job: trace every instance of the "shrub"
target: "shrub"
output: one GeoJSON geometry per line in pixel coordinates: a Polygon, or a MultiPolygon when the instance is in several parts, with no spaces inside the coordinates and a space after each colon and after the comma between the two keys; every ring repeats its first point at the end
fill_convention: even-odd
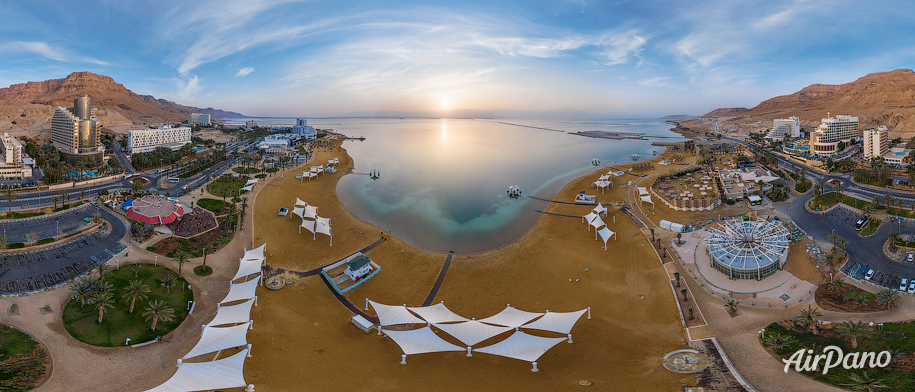
{"type": "Polygon", "coordinates": [[[45,238],[37,241],[37,244],[40,245],[46,244],[54,242],[54,238],[45,238]]]}
{"type": "Polygon", "coordinates": [[[729,205],[734,205],[736,203],[734,199],[727,199],[726,203],[729,205]]]}
{"type": "Polygon", "coordinates": [[[20,249],[25,247],[24,243],[11,243],[7,245],[7,249],[20,249]]]}

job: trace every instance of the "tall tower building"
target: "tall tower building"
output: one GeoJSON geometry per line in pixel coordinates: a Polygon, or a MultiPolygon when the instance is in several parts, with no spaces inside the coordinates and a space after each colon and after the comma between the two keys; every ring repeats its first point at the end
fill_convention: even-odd
{"type": "Polygon", "coordinates": [[[839,142],[847,142],[852,140],[858,138],[859,134],[858,125],[859,125],[858,118],[846,115],[837,115],[839,116],[823,118],[819,126],[811,133],[810,142],[810,153],[816,155],[830,155],[838,153],[838,146],[839,142]]]}
{"type": "Polygon", "coordinates": [[[92,112],[91,101],[87,95],[74,100],[74,106],[70,108],[57,107],[52,117],[51,132],[51,142],[67,160],[74,160],[85,157],[97,160],[101,159],[104,148],[99,141],[99,121],[92,112]]]}

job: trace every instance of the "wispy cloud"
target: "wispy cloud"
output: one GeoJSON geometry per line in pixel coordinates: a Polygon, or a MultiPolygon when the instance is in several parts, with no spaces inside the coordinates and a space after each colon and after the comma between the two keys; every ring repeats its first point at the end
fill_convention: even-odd
{"type": "Polygon", "coordinates": [[[244,77],[248,75],[256,70],[252,67],[246,67],[241,69],[235,74],[235,78],[244,77]]]}
{"type": "Polygon", "coordinates": [[[598,45],[604,48],[598,52],[605,60],[604,65],[615,65],[628,63],[633,57],[637,57],[642,50],[648,39],[642,36],[636,30],[632,30],[621,33],[609,33],[602,37],[598,43],[598,45]]]}
{"type": "Polygon", "coordinates": [[[644,79],[638,82],[638,85],[644,87],[665,87],[669,85],[667,81],[671,79],[670,77],[656,77],[652,78],[644,79]]]}
{"type": "Polygon", "coordinates": [[[73,63],[90,63],[102,65],[111,65],[108,63],[91,57],[76,55],[62,48],[53,46],[43,42],[10,42],[8,43],[0,44],[0,50],[13,52],[14,51],[29,52],[40,55],[49,59],[62,62],[73,63]]]}
{"type": "Polygon", "coordinates": [[[177,97],[184,99],[190,99],[203,89],[202,80],[195,75],[189,77],[173,78],[172,80],[176,88],[174,95],[177,97]]]}

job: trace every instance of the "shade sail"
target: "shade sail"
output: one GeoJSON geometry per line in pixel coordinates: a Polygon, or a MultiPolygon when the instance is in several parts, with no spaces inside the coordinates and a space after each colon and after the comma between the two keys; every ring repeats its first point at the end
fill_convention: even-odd
{"type": "Polygon", "coordinates": [[[595,228],[599,228],[603,226],[605,226],[605,224],[601,218],[595,218],[595,219],[591,221],[590,226],[595,228]]]}
{"type": "Polygon", "coordinates": [[[602,238],[605,244],[604,248],[607,249],[607,242],[611,236],[615,236],[617,234],[606,227],[604,227],[599,230],[595,233],[598,235],[602,238]]]}
{"type": "Polygon", "coordinates": [[[214,319],[204,325],[213,326],[248,322],[250,319],[250,311],[253,304],[253,300],[249,300],[238,305],[220,306],[214,319]]]}
{"type": "Polygon", "coordinates": [[[529,324],[523,325],[522,328],[536,329],[548,331],[565,334],[569,334],[572,328],[580,317],[588,310],[583,308],[583,310],[572,312],[548,312],[541,318],[529,324]]]}
{"type": "Polygon", "coordinates": [[[436,352],[459,351],[463,351],[466,349],[447,342],[434,333],[429,326],[420,329],[405,331],[391,331],[385,330],[384,333],[397,343],[406,355],[436,352]]]}
{"type": "Polygon", "coordinates": [[[600,176],[598,181],[605,181],[609,179],[610,177],[610,175],[609,174],[605,174],[600,176]]]}
{"type": "Polygon", "coordinates": [[[315,229],[315,221],[307,220],[303,219],[301,224],[300,227],[299,232],[301,232],[301,228],[304,228],[309,231],[313,233],[314,233],[315,229]]]}
{"type": "Polygon", "coordinates": [[[198,363],[183,363],[178,367],[178,371],[167,381],[155,388],[146,391],[148,392],[174,392],[203,391],[243,387],[246,386],[243,374],[244,362],[249,350],[245,349],[235,355],[215,361],[198,363]]]}
{"type": "Polygon", "coordinates": [[[547,338],[530,335],[520,331],[516,331],[508,338],[498,343],[493,345],[475,349],[474,352],[479,352],[532,362],[535,361],[555,345],[567,339],[564,338],[547,338]]]}
{"type": "Polygon", "coordinates": [[[308,205],[307,207],[306,205],[303,214],[304,214],[303,218],[307,218],[314,219],[317,217],[317,206],[308,205]]]}
{"type": "Polygon", "coordinates": [[[608,210],[599,203],[598,204],[592,211],[593,212],[599,215],[607,211],[608,210]]]}
{"type": "Polygon", "coordinates": [[[393,306],[380,304],[370,300],[369,302],[375,311],[379,319],[379,325],[384,326],[400,324],[425,323],[423,320],[410,313],[405,306],[393,306]]]}
{"type": "Polygon", "coordinates": [[[638,192],[640,196],[649,194],[648,190],[644,187],[637,187],[638,192]]]}
{"type": "Polygon", "coordinates": [[[644,195],[646,196],[641,196],[640,199],[642,202],[646,202],[652,204],[652,205],[654,204],[650,195],[644,195]]]}
{"type": "Polygon", "coordinates": [[[469,321],[468,319],[456,314],[449,309],[443,304],[443,303],[439,303],[431,306],[417,307],[408,307],[409,310],[417,314],[426,321],[434,324],[446,322],[458,322],[469,321]]]}
{"type": "Polygon", "coordinates": [[[258,180],[256,179],[251,179],[246,182],[246,185],[253,185],[257,184],[258,180]]]}
{"type": "Polygon", "coordinates": [[[254,185],[252,184],[253,185],[248,185],[241,188],[241,190],[250,191],[253,189],[254,185]]]}
{"type": "Polygon", "coordinates": [[[307,206],[307,203],[298,198],[296,198],[296,202],[295,205],[296,207],[300,206],[303,207],[307,206]]]}
{"type": "Polygon", "coordinates": [[[514,328],[509,327],[501,327],[493,326],[476,321],[468,321],[455,324],[433,324],[437,327],[469,346],[472,346],[514,328]]]}
{"type": "Polygon", "coordinates": [[[257,287],[259,283],[259,277],[243,283],[235,284],[230,284],[230,288],[228,293],[225,298],[219,302],[222,303],[254,298],[257,287]]]}
{"type": "Polygon", "coordinates": [[[323,224],[319,222],[316,222],[314,232],[316,233],[327,234],[325,235],[331,236],[331,227],[323,224]]]}
{"type": "Polygon", "coordinates": [[[503,310],[497,314],[487,318],[478,321],[486,323],[515,328],[522,325],[538,317],[544,315],[544,313],[536,313],[519,310],[509,305],[503,310]]]}
{"type": "Polygon", "coordinates": [[[321,224],[329,227],[330,225],[330,218],[326,218],[318,216],[316,216],[315,219],[317,223],[317,224],[321,224]]]}
{"type": "Polygon", "coordinates": [[[241,259],[239,262],[239,268],[236,274],[232,279],[232,281],[253,274],[261,272],[261,266],[264,260],[247,260],[241,259]]]}
{"type": "Polygon", "coordinates": [[[262,244],[260,247],[250,250],[246,250],[243,259],[246,260],[264,260],[265,258],[264,254],[265,250],[266,244],[262,244]]]}
{"type": "Polygon", "coordinates": [[[234,347],[245,346],[248,344],[246,337],[250,324],[242,324],[231,327],[215,327],[205,326],[200,339],[193,349],[181,358],[186,359],[234,347]]]}
{"type": "MultiPolygon", "coordinates": [[[[303,215],[304,208],[303,207],[299,207],[297,206],[292,210],[292,214],[294,214],[300,217],[300,219],[303,215]]],[[[291,216],[290,217],[291,219],[291,216]]]]}
{"type": "Polygon", "coordinates": [[[598,217],[597,213],[596,215],[593,211],[588,214],[583,216],[582,215],[583,220],[590,224],[593,220],[598,218],[598,217]]]}

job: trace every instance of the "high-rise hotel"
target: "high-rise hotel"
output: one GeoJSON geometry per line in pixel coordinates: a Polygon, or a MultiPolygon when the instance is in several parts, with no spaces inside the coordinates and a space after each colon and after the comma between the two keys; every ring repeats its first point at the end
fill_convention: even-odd
{"type": "Polygon", "coordinates": [[[839,115],[834,117],[824,118],[815,130],[811,133],[810,142],[810,153],[814,155],[831,155],[839,152],[838,147],[839,142],[848,142],[859,137],[858,118],[845,115],[839,115]]]}
{"type": "Polygon", "coordinates": [[[99,122],[96,116],[92,113],[90,97],[85,96],[74,100],[74,107],[70,108],[58,107],[53,114],[51,124],[51,140],[54,147],[58,149],[64,159],[71,161],[86,157],[98,161],[102,159],[104,148],[99,141],[99,122]]]}

